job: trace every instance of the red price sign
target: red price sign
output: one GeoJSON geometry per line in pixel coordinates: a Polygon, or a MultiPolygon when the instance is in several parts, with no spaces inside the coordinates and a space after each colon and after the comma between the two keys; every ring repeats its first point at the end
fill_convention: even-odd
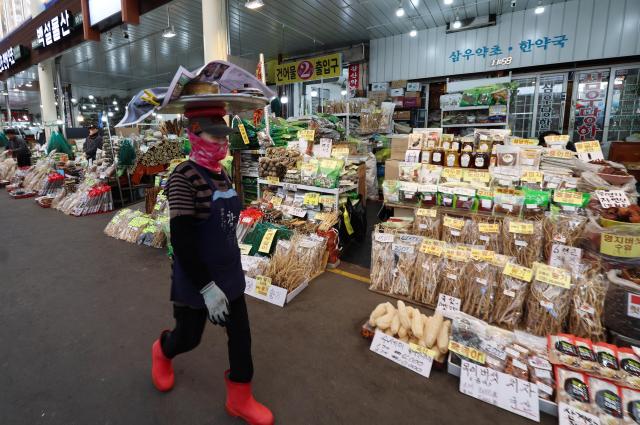
{"type": "Polygon", "coordinates": [[[314,72],[314,68],[312,63],[308,61],[303,61],[301,62],[300,62],[297,69],[297,73],[299,77],[300,78],[305,80],[310,78],[312,77],[314,72]]]}

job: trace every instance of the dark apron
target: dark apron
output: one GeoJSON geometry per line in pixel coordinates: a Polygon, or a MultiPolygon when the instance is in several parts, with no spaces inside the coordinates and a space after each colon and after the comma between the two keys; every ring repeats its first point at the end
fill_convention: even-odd
{"type": "MultiPolygon", "coordinates": [[[[229,302],[239,298],[245,291],[245,281],[241,263],[241,257],[236,236],[236,228],[241,208],[241,203],[227,176],[225,178],[230,188],[225,192],[217,191],[215,186],[206,169],[192,162],[213,192],[209,219],[196,223],[196,234],[194,242],[200,260],[205,266],[216,285],[225,293],[229,302]]],[[[193,284],[181,265],[179,257],[174,254],[172,277],[171,301],[199,308],[205,308],[206,306],[197,286],[193,284]]]]}

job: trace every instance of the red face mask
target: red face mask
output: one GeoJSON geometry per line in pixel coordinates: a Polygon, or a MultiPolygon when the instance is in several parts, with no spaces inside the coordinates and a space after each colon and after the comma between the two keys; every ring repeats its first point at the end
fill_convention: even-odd
{"type": "Polygon", "coordinates": [[[208,141],[194,133],[187,131],[189,139],[191,143],[191,148],[190,159],[199,165],[215,172],[220,172],[222,167],[220,161],[226,157],[228,149],[228,140],[223,143],[219,143],[208,141]]]}

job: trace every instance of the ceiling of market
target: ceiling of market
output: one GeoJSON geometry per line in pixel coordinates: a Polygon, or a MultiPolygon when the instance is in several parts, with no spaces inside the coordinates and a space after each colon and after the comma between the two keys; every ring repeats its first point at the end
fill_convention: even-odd
{"type": "MultiPolygon", "coordinates": [[[[452,5],[445,5],[443,0],[401,0],[406,16],[399,18],[394,14],[400,2],[395,0],[264,0],[264,6],[256,11],[244,7],[245,0],[229,0],[229,35],[232,56],[255,61],[261,51],[269,59],[281,53],[286,57],[350,45],[376,38],[406,33],[414,27],[419,30],[445,25],[457,16],[461,19],[520,10],[537,7],[539,0],[516,0],[516,6],[511,8],[511,0],[454,0],[452,5]]],[[[124,37],[122,28],[103,34],[101,43],[86,42],[64,53],[61,58],[62,83],[72,83],[75,97],[109,95],[115,92],[124,95],[143,88],[168,84],[171,77],[180,65],[192,70],[203,64],[201,0],[174,0],[166,7],[159,8],[142,16],[140,26],[128,26],[128,38],[124,37]],[[162,32],[167,26],[167,13],[169,9],[171,24],[175,26],[177,36],[169,39],[162,37],[162,32]]],[[[39,94],[36,87],[19,92],[10,91],[10,101],[14,109],[29,108],[32,112],[39,110],[39,94]]],[[[17,76],[14,80],[18,84],[38,77],[35,67],[17,76]]],[[[567,1],[563,0],[543,0],[544,5],[567,1]]],[[[16,84],[9,82],[10,89],[16,84]]]]}

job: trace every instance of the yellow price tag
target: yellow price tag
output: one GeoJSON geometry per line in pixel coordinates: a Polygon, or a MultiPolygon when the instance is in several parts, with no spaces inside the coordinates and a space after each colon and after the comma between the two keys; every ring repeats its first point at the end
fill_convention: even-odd
{"type": "Polygon", "coordinates": [[[414,343],[410,343],[409,346],[410,346],[410,350],[424,355],[430,357],[434,358],[438,355],[435,351],[422,346],[418,345],[414,343]]]}
{"type": "Polygon", "coordinates": [[[559,286],[568,289],[571,287],[571,277],[569,272],[563,269],[546,265],[541,263],[535,263],[534,267],[535,273],[535,279],[549,284],[559,286]]]}
{"type": "Polygon", "coordinates": [[[533,270],[529,268],[517,265],[512,263],[509,263],[504,266],[503,274],[526,282],[530,282],[533,276],[533,270]]]}
{"type": "Polygon", "coordinates": [[[420,208],[416,210],[416,216],[422,217],[426,217],[435,218],[437,215],[437,209],[430,209],[420,208]]]}
{"type": "Polygon", "coordinates": [[[509,232],[511,233],[522,234],[533,234],[534,232],[534,226],[532,223],[518,222],[511,221],[509,224],[509,232]]]}
{"type": "Polygon", "coordinates": [[[464,173],[464,169],[460,168],[444,168],[442,171],[441,176],[445,178],[452,179],[462,180],[464,173]]]}
{"type": "Polygon", "coordinates": [[[301,167],[301,172],[305,174],[311,174],[316,172],[317,168],[317,163],[302,163],[300,167],[301,167]]]}
{"type": "Polygon", "coordinates": [[[616,257],[635,258],[640,257],[640,236],[625,236],[606,233],[602,233],[601,238],[600,253],[616,257]]]}
{"type": "Polygon", "coordinates": [[[553,202],[560,203],[577,206],[581,206],[583,202],[583,192],[567,191],[560,190],[560,191],[554,191],[553,202]]]}
{"type": "Polygon", "coordinates": [[[471,249],[471,257],[473,260],[480,261],[491,262],[495,256],[495,252],[494,251],[478,249],[471,249]]]}
{"type": "Polygon", "coordinates": [[[238,125],[238,128],[240,132],[244,144],[250,144],[250,141],[245,128],[244,123],[243,125],[242,123],[238,125]]]}
{"type": "Polygon", "coordinates": [[[485,189],[478,189],[477,191],[477,195],[478,197],[491,198],[495,195],[494,194],[491,190],[485,189]]]}
{"type": "Polygon", "coordinates": [[[249,255],[250,252],[252,248],[252,246],[248,244],[239,244],[240,251],[242,255],[249,255]]]}
{"type": "Polygon", "coordinates": [[[540,143],[538,139],[517,138],[511,138],[510,143],[512,144],[510,145],[525,146],[536,146],[540,143]]]}
{"type": "Polygon", "coordinates": [[[547,151],[546,156],[553,158],[566,159],[570,159],[574,158],[574,154],[572,151],[561,149],[552,149],[547,151]]]}
{"type": "Polygon", "coordinates": [[[464,170],[463,177],[465,181],[472,182],[488,183],[491,179],[491,175],[489,172],[474,170],[464,170]]]}
{"type": "Polygon", "coordinates": [[[442,245],[440,241],[432,240],[426,240],[422,242],[420,247],[420,251],[426,254],[433,255],[439,257],[442,255],[443,249],[442,245]]]}
{"type": "Polygon", "coordinates": [[[599,142],[594,140],[594,141],[575,142],[576,153],[596,153],[600,152],[601,154],[601,147],[599,142]]]}
{"type": "Polygon", "coordinates": [[[278,196],[275,196],[271,198],[271,202],[274,207],[276,206],[280,206],[282,204],[283,200],[284,199],[278,196]]]}
{"type": "Polygon", "coordinates": [[[443,167],[439,165],[431,164],[422,164],[422,167],[426,169],[426,170],[430,172],[435,171],[441,170],[443,167]]]}
{"type": "Polygon", "coordinates": [[[271,285],[271,278],[266,276],[259,275],[257,276],[256,277],[256,281],[255,292],[260,295],[266,296],[268,293],[269,288],[271,285]]]}
{"type": "Polygon", "coordinates": [[[262,253],[268,254],[270,251],[273,240],[276,234],[276,229],[268,229],[265,233],[261,241],[258,251],[262,253]]]}
{"type": "Polygon", "coordinates": [[[479,364],[484,364],[486,360],[486,356],[485,353],[474,348],[463,345],[455,341],[450,341],[448,347],[450,351],[460,355],[469,359],[479,364]]]}
{"type": "Polygon", "coordinates": [[[500,227],[498,223],[478,223],[478,229],[480,233],[499,233],[499,227],[500,227]]]}
{"type": "Polygon", "coordinates": [[[452,228],[457,230],[461,230],[464,227],[465,223],[464,219],[457,219],[449,216],[445,216],[444,219],[443,224],[445,227],[452,228]]]}
{"type": "Polygon", "coordinates": [[[521,178],[521,181],[529,183],[539,183],[543,181],[543,174],[541,171],[537,171],[525,170],[521,178]]]}
{"type": "Polygon", "coordinates": [[[268,176],[266,179],[268,184],[277,185],[280,183],[279,178],[275,176],[268,176]]]}
{"type": "Polygon", "coordinates": [[[471,254],[470,250],[462,248],[444,248],[443,251],[445,258],[456,261],[467,262],[469,259],[471,254]]]}
{"type": "Polygon", "coordinates": [[[300,130],[298,133],[298,137],[299,139],[303,139],[309,141],[313,141],[315,137],[315,130],[300,130]]]}
{"type": "Polygon", "coordinates": [[[303,204],[306,205],[316,206],[318,205],[320,200],[320,196],[319,193],[311,192],[307,192],[309,193],[305,193],[303,200],[303,204]]]}
{"type": "Polygon", "coordinates": [[[341,146],[336,146],[332,148],[331,156],[332,158],[343,159],[348,157],[349,155],[349,147],[341,146]]]}

